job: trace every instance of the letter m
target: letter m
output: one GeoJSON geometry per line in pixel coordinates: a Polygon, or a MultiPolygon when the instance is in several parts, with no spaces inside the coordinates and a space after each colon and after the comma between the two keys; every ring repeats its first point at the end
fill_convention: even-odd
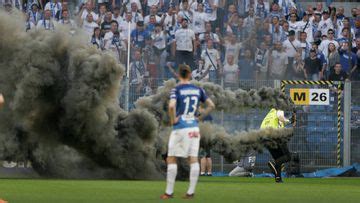
{"type": "Polygon", "coordinates": [[[307,93],[303,92],[298,93],[300,92],[295,92],[294,95],[294,101],[305,101],[306,99],[306,94],[307,93]]]}

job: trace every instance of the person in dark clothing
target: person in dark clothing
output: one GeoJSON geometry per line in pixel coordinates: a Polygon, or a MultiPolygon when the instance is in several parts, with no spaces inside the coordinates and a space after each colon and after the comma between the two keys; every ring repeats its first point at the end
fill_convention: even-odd
{"type": "Polygon", "coordinates": [[[334,71],[330,74],[329,79],[331,81],[344,81],[348,79],[348,75],[344,70],[343,72],[342,67],[340,63],[336,63],[334,67],[334,71]]]}
{"type": "Polygon", "coordinates": [[[316,81],[320,79],[320,77],[322,77],[321,73],[322,69],[322,64],[321,60],[317,57],[317,54],[315,49],[311,49],[310,52],[310,56],[305,59],[304,70],[305,68],[305,77],[306,79],[310,79],[316,81]]]}
{"type": "MultiPolygon", "coordinates": [[[[291,159],[291,154],[287,145],[289,143],[286,141],[279,140],[278,142],[277,140],[276,146],[270,145],[272,144],[265,145],[268,150],[273,158],[275,160],[273,161],[269,161],[268,164],[272,172],[275,176],[275,182],[278,183],[282,183],[281,170],[282,163],[283,164],[289,162],[291,159]]],[[[263,120],[260,128],[262,129],[269,128],[279,129],[280,128],[284,128],[287,123],[292,123],[294,127],[296,124],[296,114],[294,111],[292,117],[290,120],[286,118],[283,111],[279,109],[272,108],[263,120]]]]}

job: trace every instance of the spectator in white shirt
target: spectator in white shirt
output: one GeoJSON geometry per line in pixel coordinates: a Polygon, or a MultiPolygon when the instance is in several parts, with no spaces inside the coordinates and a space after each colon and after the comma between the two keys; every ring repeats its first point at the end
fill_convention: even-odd
{"type": "Polygon", "coordinates": [[[87,33],[89,37],[92,35],[94,28],[98,27],[99,26],[96,22],[95,24],[93,16],[91,13],[88,13],[86,19],[83,23],[82,25],[82,29],[87,33]]]}
{"type": "Polygon", "coordinates": [[[120,23],[124,20],[122,16],[120,15],[121,11],[120,13],[120,8],[116,6],[115,8],[114,6],[112,19],[117,21],[120,26],[120,23]]]}
{"type": "Polygon", "coordinates": [[[160,17],[157,15],[158,11],[158,9],[156,5],[154,5],[150,7],[150,14],[146,16],[145,15],[144,22],[146,24],[148,24],[150,20],[150,16],[154,15],[156,19],[156,23],[160,23],[161,21],[161,17],[160,17]]]}
{"type": "Polygon", "coordinates": [[[209,70],[209,80],[216,83],[220,76],[222,72],[221,62],[220,60],[220,56],[219,52],[215,49],[213,45],[213,41],[211,39],[207,41],[207,47],[203,50],[201,54],[201,58],[205,61],[205,67],[210,67],[209,70]]]}
{"type": "Polygon", "coordinates": [[[37,27],[37,29],[54,30],[55,28],[54,22],[51,16],[52,16],[52,14],[50,10],[45,10],[44,12],[44,16],[43,20],[39,21],[36,27],[37,27]]]}
{"type": "Polygon", "coordinates": [[[292,30],[289,31],[288,39],[283,42],[283,44],[284,50],[288,57],[288,66],[286,76],[287,79],[292,79],[294,76],[294,59],[296,55],[296,54],[301,52],[301,44],[295,37],[295,32],[292,30]]]}
{"type": "Polygon", "coordinates": [[[85,21],[87,19],[89,12],[92,15],[93,21],[97,21],[98,19],[98,15],[93,11],[94,7],[91,1],[87,1],[85,5],[83,5],[81,9],[80,14],[81,21],[85,21]]]}
{"type": "Polygon", "coordinates": [[[275,42],[274,44],[274,48],[271,52],[269,60],[269,73],[270,79],[276,79],[281,80],[285,79],[285,76],[288,64],[288,58],[282,47],[282,46],[281,42],[275,42]]]}
{"type": "Polygon", "coordinates": [[[328,56],[328,45],[331,43],[333,43],[335,46],[337,50],[339,47],[339,43],[335,40],[334,35],[334,30],[330,29],[329,29],[327,33],[327,39],[326,39],[321,42],[319,46],[319,50],[323,53],[325,58],[329,57],[328,56]]]}
{"type": "Polygon", "coordinates": [[[194,58],[194,54],[192,53],[196,52],[196,47],[194,46],[195,42],[195,35],[194,31],[188,28],[188,20],[186,19],[182,19],[181,25],[182,27],[176,31],[175,36],[175,44],[174,48],[172,52],[173,56],[176,56],[176,61],[177,65],[184,64],[189,65],[193,70],[195,67],[194,58]]]}
{"type": "Polygon", "coordinates": [[[54,19],[59,20],[60,18],[62,7],[61,2],[58,0],[52,0],[46,4],[44,10],[50,10],[51,12],[51,17],[54,19]]]}
{"type": "Polygon", "coordinates": [[[332,29],[333,30],[334,28],[333,23],[330,17],[329,17],[330,15],[328,10],[324,10],[323,12],[322,19],[319,23],[318,28],[321,32],[323,36],[325,34],[329,31],[328,30],[332,29]]]}
{"type": "Polygon", "coordinates": [[[225,64],[223,68],[224,82],[225,87],[233,87],[233,88],[237,87],[236,83],[237,84],[239,80],[239,68],[237,63],[234,63],[234,55],[229,55],[226,57],[226,61],[225,64]]]}
{"type": "Polygon", "coordinates": [[[193,12],[193,29],[196,34],[203,33],[205,32],[205,23],[209,21],[209,19],[207,17],[206,13],[204,13],[203,3],[198,3],[197,6],[197,10],[193,12]]]}
{"type": "Polygon", "coordinates": [[[135,29],[136,28],[136,24],[133,20],[132,22],[132,14],[129,10],[129,12],[126,12],[124,20],[119,23],[119,29],[123,36],[126,36],[124,37],[128,38],[128,33],[135,29]],[[130,31],[129,28],[129,22],[130,24],[130,31]]]}
{"type": "Polygon", "coordinates": [[[239,54],[241,47],[242,49],[242,44],[241,42],[237,42],[237,39],[235,34],[229,34],[227,40],[225,40],[225,58],[230,55],[234,56],[234,60],[233,58],[235,64],[238,64],[239,54]]]}
{"type": "Polygon", "coordinates": [[[143,17],[138,6],[134,1],[132,4],[131,2],[131,9],[132,17],[132,21],[136,23],[139,21],[143,21],[143,17]]]}

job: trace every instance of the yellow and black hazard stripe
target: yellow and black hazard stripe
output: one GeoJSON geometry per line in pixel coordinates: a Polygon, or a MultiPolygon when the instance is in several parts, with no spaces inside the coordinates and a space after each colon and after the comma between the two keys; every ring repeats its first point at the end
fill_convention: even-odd
{"type": "Polygon", "coordinates": [[[340,167],[341,167],[341,102],[342,96],[341,83],[338,84],[338,88],[337,92],[338,94],[337,115],[338,119],[337,120],[337,166],[340,167]]]}
{"type": "Polygon", "coordinates": [[[333,81],[317,81],[301,80],[282,80],[281,83],[281,90],[284,94],[285,92],[285,86],[288,85],[333,85],[333,81]]]}
{"type": "MultiPolygon", "coordinates": [[[[338,88],[337,92],[338,96],[337,113],[337,147],[336,151],[337,155],[337,166],[340,167],[341,167],[341,100],[342,96],[341,83],[340,83],[338,84],[337,85],[338,88]]],[[[285,89],[286,85],[329,85],[334,85],[333,81],[312,81],[294,80],[282,80],[281,83],[281,90],[285,95],[285,89]]],[[[284,166],[281,168],[284,169],[284,166]]]]}

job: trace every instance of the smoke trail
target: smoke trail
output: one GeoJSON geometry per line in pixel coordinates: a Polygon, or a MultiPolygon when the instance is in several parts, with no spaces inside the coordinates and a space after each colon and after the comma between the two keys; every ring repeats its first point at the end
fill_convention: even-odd
{"type": "MultiPolygon", "coordinates": [[[[212,83],[200,83],[193,80],[193,83],[203,88],[215,104],[217,112],[223,110],[224,112],[239,113],[248,108],[260,108],[265,109],[276,108],[284,110],[293,110],[294,106],[290,98],[278,89],[267,87],[263,87],[257,90],[246,91],[241,89],[235,91],[225,90],[220,86],[212,83]]],[[[152,114],[156,115],[157,119],[164,124],[168,124],[167,105],[169,100],[170,90],[176,86],[175,80],[170,80],[164,83],[164,86],[158,89],[157,94],[147,97],[140,98],[135,104],[137,108],[149,110],[152,114]]]]}
{"type": "Polygon", "coordinates": [[[287,142],[290,137],[292,136],[293,130],[288,128],[280,129],[266,128],[266,129],[237,132],[233,134],[227,133],[225,129],[221,126],[213,124],[207,123],[200,124],[201,140],[201,146],[205,148],[209,148],[218,153],[224,156],[226,160],[231,161],[237,160],[248,152],[253,149],[261,153],[266,146],[277,146],[278,143],[287,142]]]}

